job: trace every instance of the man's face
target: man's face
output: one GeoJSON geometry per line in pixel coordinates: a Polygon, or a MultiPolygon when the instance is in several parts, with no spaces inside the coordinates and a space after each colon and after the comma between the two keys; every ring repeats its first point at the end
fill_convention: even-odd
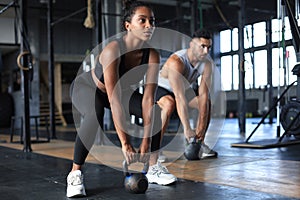
{"type": "Polygon", "coordinates": [[[198,38],[193,38],[191,45],[192,51],[194,55],[198,60],[202,60],[205,59],[209,52],[212,45],[212,39],[198,38]]]}

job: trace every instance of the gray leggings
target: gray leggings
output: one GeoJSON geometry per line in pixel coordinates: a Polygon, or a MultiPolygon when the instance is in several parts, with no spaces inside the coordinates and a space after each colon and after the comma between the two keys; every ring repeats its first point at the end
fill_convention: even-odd
{"type": "MultiPolygon", "coordinates": [[[[77,129],[77,134],[75,142],[74,153],[74,158],[73,162],[79,165],[83,165],[88,154],[90,149],[94,143],[94,142],[99,125],[103,131],[103,126],[104,108],[110,109],[110,105],[108,99],[107,94],[96,88],[91,76],[91,72],[86,72],[77,77],[72,84],[71,91],[71,97],[74,107],[78,110],[81,115],[83,119],[81,120],[79,129],[77,129]]],[[[142,118],[142,101],[143,95],[137,91],[132,91],[128,107],[130,115],[134,115],[138,118],[142,118]]],[[[151,147],[151,152],[159,150],[161,134],[160,131],[157,134],[153,132],[151,147]]],[[[160,111],[156,109],[153,126],[156,127],[161,127],[160,111]]]]}

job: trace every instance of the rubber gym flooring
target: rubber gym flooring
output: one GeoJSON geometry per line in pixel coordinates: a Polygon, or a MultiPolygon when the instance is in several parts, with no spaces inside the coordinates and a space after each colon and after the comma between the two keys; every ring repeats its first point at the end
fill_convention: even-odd
{"type": "MultiPolygon", "coordinates": [[[[243,199],[256,200],[277,200],[300,199],[300,145],[296,144],[273,148],[237,148],[230,145],[243,141],[246,137],[239,134],[238,123],[236,119],[226,119],[221,128],[221,132],[214,148],[219,154],[219,158],[196,161],[187,161],[182,156],[170,163],[164,163],[179,179],[177,183],[169,186],[162,186],[151,184],[145,194],[133,194],[126,192],[123,186],[123,173],[116,169],[122,158],[115,154],[115,169],[99,163],[93,156],[89,156],[83,170],[87,195],[86,197],[77,199],[155,199],[170,199],[239,200],[243,199]]],[[[74,130],[67,128],[58,128],[57,133],[58,139],[52,140],[48,143],[31,143],[32,152],[26,153],[22,151],[23,145],[17,142],[10,144],[8,132],[4,131],[0,135],[0,200],[50,200],[69,199],[65,196],[66,186],[66,177],[71,167],[72,161],[74,130]]],[[[276,138],[276,124],[263,124],[253,136],[253,140],[259,140],[276,138]]],[[[247,119],[246,135],[253,130],[258,119],[247,119]]],[[[166,152],[167,157],[172,157],[172,152],[166,152]]],[[[169,137],[167,133],[165,141],[169,137]]],[[[15,136],[16,141],[18,136],[15,136]]]]}

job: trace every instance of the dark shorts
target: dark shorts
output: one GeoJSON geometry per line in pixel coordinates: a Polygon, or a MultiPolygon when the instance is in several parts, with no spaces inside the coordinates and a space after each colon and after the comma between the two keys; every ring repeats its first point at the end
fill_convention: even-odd
{"type": "MultiPolygon", "coordinates": [[[[160,98],[164,96],[169,95],[175,99],[174,93],[162,87],[158,86],[156,93],[156,99],[155,97],[156,102],[159,101],[160,98]]],[[[185,93],[188,103],[189,102],[196,96],[198,95],[198,90],[194,90],[191,88],[190,88],[186,90],[185,93]]],[[[178,118],[178,114],[176,109],[175,109],[171,116],[171,118],[176,119],[178,118]]]]}
{"type": "MultiPolygon", "coordinates": [[[[158,101],[159,101],[160,98],[164,96],[169,95],[173,97],[175,99],[174,93],[162,87],[158,86],[156,93],[156,96],[155,100],[158,101]]],[[[195,90],[191,88],[190,88],[185,91],[185,95],[187,99],[188,103],[189,102],[196,96],[198,96],[198,90],[195,90]]]]}

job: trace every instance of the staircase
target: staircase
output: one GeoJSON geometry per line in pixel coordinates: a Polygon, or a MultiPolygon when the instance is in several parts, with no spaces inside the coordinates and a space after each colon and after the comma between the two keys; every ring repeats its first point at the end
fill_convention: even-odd
{"type": "MultiPolygon", "coordinates": [[[[62,112],[61,114],[55,106],[55,125],[58,126],[66,126],[67,124],[62,114],[62,112]]],[[[40,101],[40,115],[48,115],[50,118],[50,106],[49,102],[45,101],[40,101]]],[[[40,126],[45,126],[46,122],[45,122],[44,118],[40,118],[40,126]]],[[[49,117],[48,120],[48,126],[50,122],[50,121],[49,117]]]]}

